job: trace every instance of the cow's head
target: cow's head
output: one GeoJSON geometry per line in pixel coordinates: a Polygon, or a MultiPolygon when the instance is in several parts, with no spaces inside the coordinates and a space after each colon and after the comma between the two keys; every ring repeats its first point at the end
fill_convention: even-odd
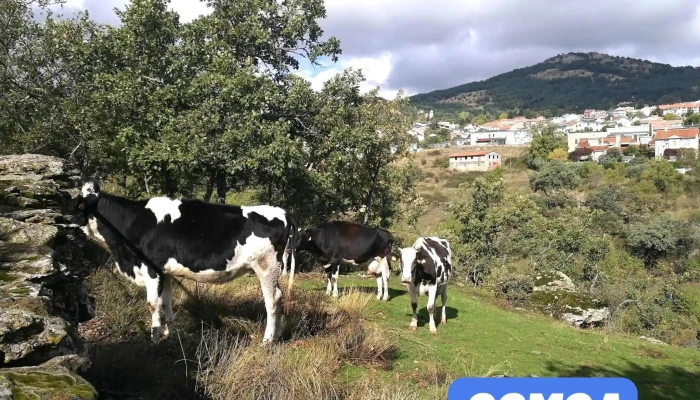
{"type": "Polygon", "coordinates": [[[419,261],[417,258],[418,253],[416,249],[412,247],[401,248],[400,264],[401,266],[401,282],[406,284],[411,282],[413,277],[416,265],[419,261]]]}
{"type": "Polygon", "coordinates": [[[85,226],[82,229],[88,237],[93,237],[104,241],[104,239],[97,229],[97,219],[90,213],[96,209],[99,201],[100,186],[97,180],[87,180],[81,189],[81,193],[78,198],[76,208],[83,214],[85,226]]]}
{"type": "Polygon", "coordinates": [[[299,250],[308,250],[310,246],[310,242],[312,241],[312,233],[309,229],[305,228],[300,228],[297,236],[297,240],[296,249],[299,250]]]}

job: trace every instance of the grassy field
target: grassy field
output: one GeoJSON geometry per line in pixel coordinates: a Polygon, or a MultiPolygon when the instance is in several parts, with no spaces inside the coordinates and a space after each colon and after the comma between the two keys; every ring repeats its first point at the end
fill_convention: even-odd
{"type": "MultiPolygon", "coordinates": [[[[419,329],[414,332],[407,330],[411,311],[406,290],[395,277],[391,283],[391,299],[388,303],[371,301],[366,311],[367,318],[382,327],[384,331],[397,337],[400,351],[391,371],[385,372],[387,380],[400,376],[424,375],[417,386],[442,385],[460,376],[623,376],[632,380],[638,387],[641,399],[663,399],[688,400],[700,398],[700,356],[697,351],[672,346],[651,344],[637,338],[597,331],[574,329],[541,314],[524,311],[507,311],[481,292],[458,286],[453,281],[448,291],[447,325],[438,326],[438,336],[430,335],[427,325],[428,315],[425,307],[426,297],[419,298],[419,329]]],[[[355,286],[371,290],[373,280],[347,276],[342,276],[340,282],[344,288],[355,286]]],[[[323,281],[302,280],[300,285],[310,290],[326,290],[323,281]]],[[[359,375],[367,371],[353,371],[348,374],[359,375]]]]}
{"type": "Polygon", "coordinates": [[[341,297],[337,301],[326,297],[324,277],[319,273],[299,274],[294,310],[286,320],[283,341],[267,351],[258,345],[264,326],[263,304],[256,278],[244,277],[226,285],[201,287],[202,293],[196,299],[191,283],[176,288],[177,331],[166,341],[156,345],[149,344],[146,324],[149,320],[143,293],[112,273],[100,272],[93,280],[96,289],[99,317],[92,325],[93,330],[105,329],[105,335],[92,335],[91,358],[94,364],[87,378],[97,385],[104,398],[184,399],[195,398],[225,398],[235,393],[241,398],[273,398],[266,381],[293,388],[292,398],[365,399],[445,398],[450,382],[461,376],[626,376],[637,385],[641,399],[691,400],[700,397],[700,358],[697,351],[673,346],[652,344],[637,338],[595,330],[578,330],[534,312],[510,310],[486,293],[451,282],[448,293],[447,325],[438,325],[438,336],[430,335],[427,326],[426,297],[419,298],[419,329],[409,332],[410,304],[405,288],[392,276],[389,303],[374,300],[375,280],[354,274],[340,276],[341,297]],[[204,347],[218,348],[203,355],[204,347]]]}

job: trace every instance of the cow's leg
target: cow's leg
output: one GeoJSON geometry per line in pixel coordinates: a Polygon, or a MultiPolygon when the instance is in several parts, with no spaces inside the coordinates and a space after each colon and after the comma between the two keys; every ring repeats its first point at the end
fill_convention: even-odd
{"type": "Polygon", "coordinates": [[[142,278],[145,284],[147,295],[147,299],[152,316],[151,333],[151,338],[154,343],[158,343],[160,339],[161,329],[161,324],[160,313],[162,306],[163,278],[153,270],[142,264],[142,278]]]}
{"type": "Polygon", "coordinates": [[[376,275],[377,289],[378,290],[377,294],[376,299],[379,300],[382,298],[383,286],[383,271],[379,270],[376,275]]]}
{"type": "Polygon", "coordinates": [[[382,274],[381,276],[383,281],[384,291],[383,299],[384,301],[388,301],[389,297],[389,287],[388,282],[390,274],[390,268],[388,262],[388,258],[384,258],[383,257],[381,266],[382,268],[381,270],[382,274]]]}
{"type": "Polygon", "coordinates": [[[447,324],[446,323],[446,313],[447,293],[447,284],[444,284],[441,291],[442,311],[441,321],[441,325],[447,324]]]}
{"type": "Polygon", "coordinates": [[[411,301],[412,315],[411,322],[409,328],[411,330],[416,330],[418,321],[417,316],[417,289],[413,283],[408,283],[408,289],[411,301]]]}
{"type": "Polygon", "coordinates": [[[267,317],[266,320],[266,327],[262,344],[270,344],[278,335],[278,330],[281,314],[280,312],[281,308],[282,292],[279,286],[279,282],[280,269],[271,267],[278,264],[268,264],[268,268],[257,272],[260,282],[265,304],[267,317]]]}
{"type": "Polygon", "coordinates": [[[331,264],[326,264],[324,267],[325,273],[326,271],[327,283],[326,294],[330,296],[331,295],[332,285],[332,278],[333,274],[332,271],[331,264]]]}
{"type": "Polygon", "coordinates": [[[434,319],[434,308],[437,292],[437,286],[438,285],[434,284],[429,286],[428,291],[428,298],[427,309],[429,316],[429,325],[431,334],[437,334],[437,331],[434,319]]]}
{"type": "Polygon", "coordinates": [[[331,269],[333,272],[333,292],[332,297],[337,299],[338,295],[338,284],[340,264],[339,262],[333,262],[335,263],[331,263],[331,269]]]}
{"type": "Polygon", "coordinates": [[[287,274],[287,262],[290,255],[286,250],[285,250],[282,257],[282,270],[281,275],[283,276],[287,274]]]}
{"type": "Polygon", "coordinates": [[[169,327],[171,327],[174,319],[174,316],[172,306],[172,277],[168,275],[164,275],[162,279],[162,284],[163,288],[161,297],[165,315],[165,323],[162,328],[163,337],[167,337],[169,334],[169,327]]]}

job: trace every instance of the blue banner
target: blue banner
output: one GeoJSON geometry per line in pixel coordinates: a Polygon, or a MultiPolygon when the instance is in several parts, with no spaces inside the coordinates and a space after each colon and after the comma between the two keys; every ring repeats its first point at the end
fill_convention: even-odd
{"type": "Polygon", "coordinates": [[[625,378],[556,378],[461,378],[454,381],[448,389],[448,400],[638,400],[637,388],[633,382],[625,378]]]}

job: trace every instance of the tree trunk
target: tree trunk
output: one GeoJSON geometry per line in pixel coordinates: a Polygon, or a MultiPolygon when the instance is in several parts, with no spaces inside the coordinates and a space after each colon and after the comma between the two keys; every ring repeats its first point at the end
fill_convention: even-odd
{"type": "Polygon", "coordinates": [[[167,196],[172,198],[175,194],[176,190],[175,189],[175,184],[170,171],[166,168],[164,171],[164,188],[167,196]]]}
{"type": "Polygon", "coordinates": [[[223,204],[225,203],[227,193],[226,176],[226,171],[222,169],[218,169],[216,173],[216,190],[217,192],[216,203],[223,204]]]}
{"type": "Polygon", "coordinates": [[[209,172],[209,178],[206,186],[206,190],[203,199],[208,202],[210,202],[213,193],[215,182],[216,176],[214,171],[213,170],[209,172]]]}

